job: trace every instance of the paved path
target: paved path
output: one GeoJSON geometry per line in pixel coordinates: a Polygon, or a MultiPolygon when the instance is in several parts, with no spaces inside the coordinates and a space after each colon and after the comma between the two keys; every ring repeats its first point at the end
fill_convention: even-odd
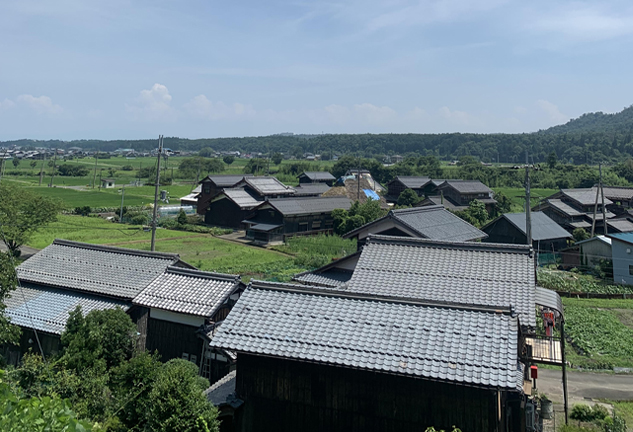
{"type": "MultiPolygon", "coordinates": [[[[568,371],[568,389],[570,406],[574,403],[595,399],[628,400],[633,400],[633,375],[623,375],[592,373],[568,371]]],[[[539,369],[539,378],[537,381],[537,386],[540,392],[545,394],[554,401],[559,402],[563,402],[562,385],[562,371],[543,369],[539,369]]]]}
{"type": "MultiPolygon", "coordinates": [[[[21,248],[21,252],[20,259],[24,260],[29,258],[38,252],[40,251],[37,249],[26,246],[22,246],[21,248]]],[[[7,247],[4,243],[0,241],[0,251],[6,252],[7,251],[7,247]]]]}

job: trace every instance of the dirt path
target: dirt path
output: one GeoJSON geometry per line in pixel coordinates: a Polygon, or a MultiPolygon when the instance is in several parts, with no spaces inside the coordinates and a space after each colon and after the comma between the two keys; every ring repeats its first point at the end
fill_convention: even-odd
{"type": "MultiPolygon", "coordinates": [[[[633,400],[633,375],[624,375],[608,374],[568,371],[568,395],[570,407],[575,403],[581,402],[594,399],[627,400],[633,400]]],[[[562,386],[562,372],[555,370],[539,369],[539,378],[537,381],[537,386],[540,392],[544,393],[554,401],[562,403],[563,399],[562,386]]]]}

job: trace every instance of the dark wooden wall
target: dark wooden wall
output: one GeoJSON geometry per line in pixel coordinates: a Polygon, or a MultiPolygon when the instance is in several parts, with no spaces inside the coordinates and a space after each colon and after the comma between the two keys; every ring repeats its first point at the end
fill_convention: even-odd
{"type": "MultiPolygon", "coordinates": [[[[504,218],[502,218],[482,230],[490,237],[483,240],[484,242],[497,243],[520,244],[525,244],[527,240],[526,235],[524,234],[512,224],[504,218]]],[[[560,239],[556,239],[537,241],[533,241],[533,248],[543,253],[551,253],[553,251],[557,252],[567,247],[567,241],[564,237],[560,239]]]]}
{"type": "Polygon", "coordinates": [[[200,366],[200,360],[202,353],[202,348],[203,340],[196,335],[197,327],[155,319],[150,317],[147,324],[146,349],[150,352],[158,351],[163,362],[167,361],[174,358],[182,358],[183,353],[192,354],[196,356],[196,365],[200,366]]]}
{"type": "Polygon", "coordinates": [[[263,431],[288,432],[319,432],[323,431],[360,432],[422,432],[429,426],[449,430],[455,425],[467,432],[489,432],[497,430],[497,393],[493,391],[378,373],[248,355],[241,353],[238,359],[236,394],[245,402],[238,415],[236,430],[243,432],[263,431]]]}
{"type": "Polygon", "coordinates": [[[205,223],[211,225],[234,228],[238,229],[242,227],[242,221],[247,218],[250,212],[249,211],[241,210],[239,206],[229,199],[223,199],[207,204],[208,209],[205,214],[205,223]]]}

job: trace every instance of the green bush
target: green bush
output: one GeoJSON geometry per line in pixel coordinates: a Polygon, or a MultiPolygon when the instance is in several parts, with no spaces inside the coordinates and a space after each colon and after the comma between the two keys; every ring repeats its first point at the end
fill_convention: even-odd
{"type": "Polygon", "coordinates": [[[134,170],[133,166],[129,165],[125,165],[120,168],[124,171],[132,171],[134,170]]]}
{"type": "Polygon", "coordinates": [[[592,409],[589,405],[583,404],[575,404],[572,409],[570,416],[572,419],[585,422],[589,422],[593,420],[593,413],[592,409]]]}
{"type": "Polygon", "coordinates": [[[603,406],[599,404],[595,404],[592,409],[592,413],[593,419],[598,420],[603,420],[609,416],[609,413],[607,409],[603,406]]]}

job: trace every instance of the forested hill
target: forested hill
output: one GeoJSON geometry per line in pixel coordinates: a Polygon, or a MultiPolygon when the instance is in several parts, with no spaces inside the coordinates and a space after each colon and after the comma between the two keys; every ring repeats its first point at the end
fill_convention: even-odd
{"type": "Polygon", "coordinates": [[[620,112],[612,114],[606,114],[601,112],[589,113],[584,114],[578,118],[571,120],[563,125],[555,126],[539,132],[542,134],[557,134],[572,133],[595,132],[609,133],[618,132],[631,132],[633,129],[633,105],[620,112]]]}
{"type": "MultiPolygon", "coordinates": [[[[295,135],[286,134],[258,137],[204,139],[191,140],[177,137],[165,138],[165,146],[174,150],[188,150],[197,151],[207,147],[217,151],[238,150],[245,153],[258,152],[269,154],[279,152],[300,157],[305,151],[326,156],[352,154],[368,157],[400,154],[433,155],[444,160],[454,160],[467,155],[473,156],[485,162],[524,163],[526,148],[534,162],[544,162],[553,151],[562,162],[577,164],[605,162],[618,162],[633,156],[633,106],[617,114],[590,113],[564,124],[537,133],[523,134],[478,134],[462,133],[440,134],[413,134],[295,135]]],[[[112,151],[118,148],[131,148],[141,151],[147,151],[156,148],[158,141],[154,140],[118,140],[110,141],[88,140],[64,141],[44,141],[24,140],[0,142],[0,146],[15,145],[26,147],[38,147],[67,148],[75,146],[90,150],[112,151]]]]}

